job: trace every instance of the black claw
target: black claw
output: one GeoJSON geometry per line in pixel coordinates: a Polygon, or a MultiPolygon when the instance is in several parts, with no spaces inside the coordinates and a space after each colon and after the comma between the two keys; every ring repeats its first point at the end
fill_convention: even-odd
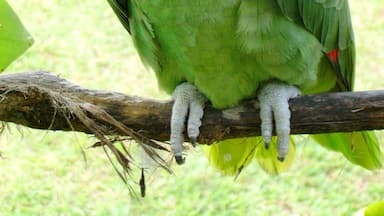
{"type": "Polygon", "coordinates": [[[185,161],[185,160],[186,159],[181,156],[175,156],[175,159],[178,165],[182,165],[185,161]]]}
{"type": "Polygon", "coordinates": [[[277,159],[281,162],[283,162],[285,159],[285,157],[279,157],[278,155],[277,159]]]}
{"type": "Polygon", "coordinates": [[[265,141],[265,149],[269,150],[267,149],[269,149],[270,143],[266,143],[265,141]]]}
{"type": "Polygon", "coordinates": [[[190,137],[190,139],[191,143],[194,148],[196,147],[197,138],[195,137],[190,137]]]}

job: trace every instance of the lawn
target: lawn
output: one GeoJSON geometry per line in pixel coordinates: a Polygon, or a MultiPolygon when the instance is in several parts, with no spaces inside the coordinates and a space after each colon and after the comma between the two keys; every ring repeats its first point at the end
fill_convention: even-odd
{"type": "MultiPolygon", "coordinates": [[[[350,215],[369,203],[384,199],[384,171],[369,172],[349,163],[339,154],[324,150],[306,137],[302,137],[298,145],[295,163],[289,171],[277,177],[265,174],[256,163],[251,164],[235,182],[232,177],[225,177],[209,167],[200,147],[188,152],[186,165],[173,167],[175,174],[171,175],[161,171],[149,174],[147,197],[143,199],[136,199],[131,197],[127,188],[113,170],[102,149],[87,149],[95,140],[92,136],[71,132],[49,132],[30,129],[10,124],[0,138],[0,149],[2,156],[0,160],[0,215],[265,215],[350,215]],[[82,148],[86,154],[86,161],[83,157],[82,148]]],[[[35,39],[35,45],[8,68],[5,73],[13,73],[26,71],[47,70],[82,86],[89,88],[111,90],[144,97],[166,99],[170,97],[159,90],[153,73],[145,68],[140,62],[129,36],[122,27],[105,1],[76,0],[13,0],[9,2],[17,12],[35,39]]],[[[358,58],[357,65],[356,90],[382,89],[384,85],[384,39],[384,0],[359,1],[351,0],[351,6],[356,35],[358,58]]],[[[382,142],[384,138],[383,132],[379,132],[382,142]]]]}

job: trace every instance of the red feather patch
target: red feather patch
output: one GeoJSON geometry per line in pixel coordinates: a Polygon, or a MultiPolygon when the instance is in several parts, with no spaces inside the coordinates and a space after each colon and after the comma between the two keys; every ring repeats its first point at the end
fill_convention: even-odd
{"type": "Polygon", "coordinates": [[[339,51],[340,50],[337,49],[333,50],[327,53],[328,58],[330,59],[333,64],[336,64],[337,62],[338,57],[339,53],[339,51]]]}

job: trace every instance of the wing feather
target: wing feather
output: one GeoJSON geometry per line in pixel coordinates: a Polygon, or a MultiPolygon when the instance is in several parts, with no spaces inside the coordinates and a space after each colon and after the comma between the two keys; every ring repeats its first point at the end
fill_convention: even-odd
{"type": "Polygon", "coordinates": [[[323,46],[325,54],[337,50],[338,55],[337,62],[333,62],[335,70],[339,79],[339,90],[345,90],[349,91],[353,88],[355,64],[355,48],[353,31],[349,7],[348,0],[276,0],[276,1],[284,16],[302,26],[317,37],[323,46]]]}
{"type": "Polygon", "coordinates": [[[128,4],[129,6],[129,0],[107,0],[109,4],[126,30],[130,33],[131,33],[129,21],[129,19],[131,16],[130,10],[128,4]]]}

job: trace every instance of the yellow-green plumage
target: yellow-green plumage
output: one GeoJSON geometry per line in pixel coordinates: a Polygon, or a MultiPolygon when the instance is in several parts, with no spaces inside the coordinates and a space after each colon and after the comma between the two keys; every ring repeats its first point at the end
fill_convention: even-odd
{"type": "MultiPolygon", "coordinates": [[[[262,83],[273,79],[277,79],[299,87],[303,94],[340,90],[352,90],[354,74],[354,42],[347,0],[199,0],[195,1],[183,0],[108,0],[120,20],[131,34],[142,60],[155,71],[160,87],[170,93],[182,82],[188,82],[196,86],[199,91],[205,95],[216,108],[224,108],[237,105],[242,100],[255,97],[258,88],[262,83]],[[336,62],[326,54],[334,50],[338,53],[336,62]]],[[[265,170],[277,173],[285,169],[293,157],[293,150],[289,154],[289,160],[283,163],[277,162],[274,154],[275,148],[271,147],[268,151],[264,149],[260,137],[224,141],[211,147],[207,154],[212,164],[229,174],[235,174],[245,166],[254,157],[259,158],[259,162],[265,170]]],[[[325,146],[333,150],[342,152],[350,161],[369,169],[381,167],[381,153],[377,142],[371,134],[359,132],[357,137],[366,137],[370,139],[350,139],[349,135],[334,135],[316,139],[325,146]]]]}
{"type": "Polygon", "coordinates": [[[278,174],[288,169],[293,162],[295,150],[294,140],[291,140],[289,151],[283,164],[277,160],[277,151],[275,151],[277,143],[276,136],[272,139],[269,150],[265,149],[263,139],[262,137],[251,137],[247,138],[228,139],[204,148],[209,160],[212,165],[223,173],[229,175],[239,174],[255,157],[262,169],[271,174],[278,174]]]}

